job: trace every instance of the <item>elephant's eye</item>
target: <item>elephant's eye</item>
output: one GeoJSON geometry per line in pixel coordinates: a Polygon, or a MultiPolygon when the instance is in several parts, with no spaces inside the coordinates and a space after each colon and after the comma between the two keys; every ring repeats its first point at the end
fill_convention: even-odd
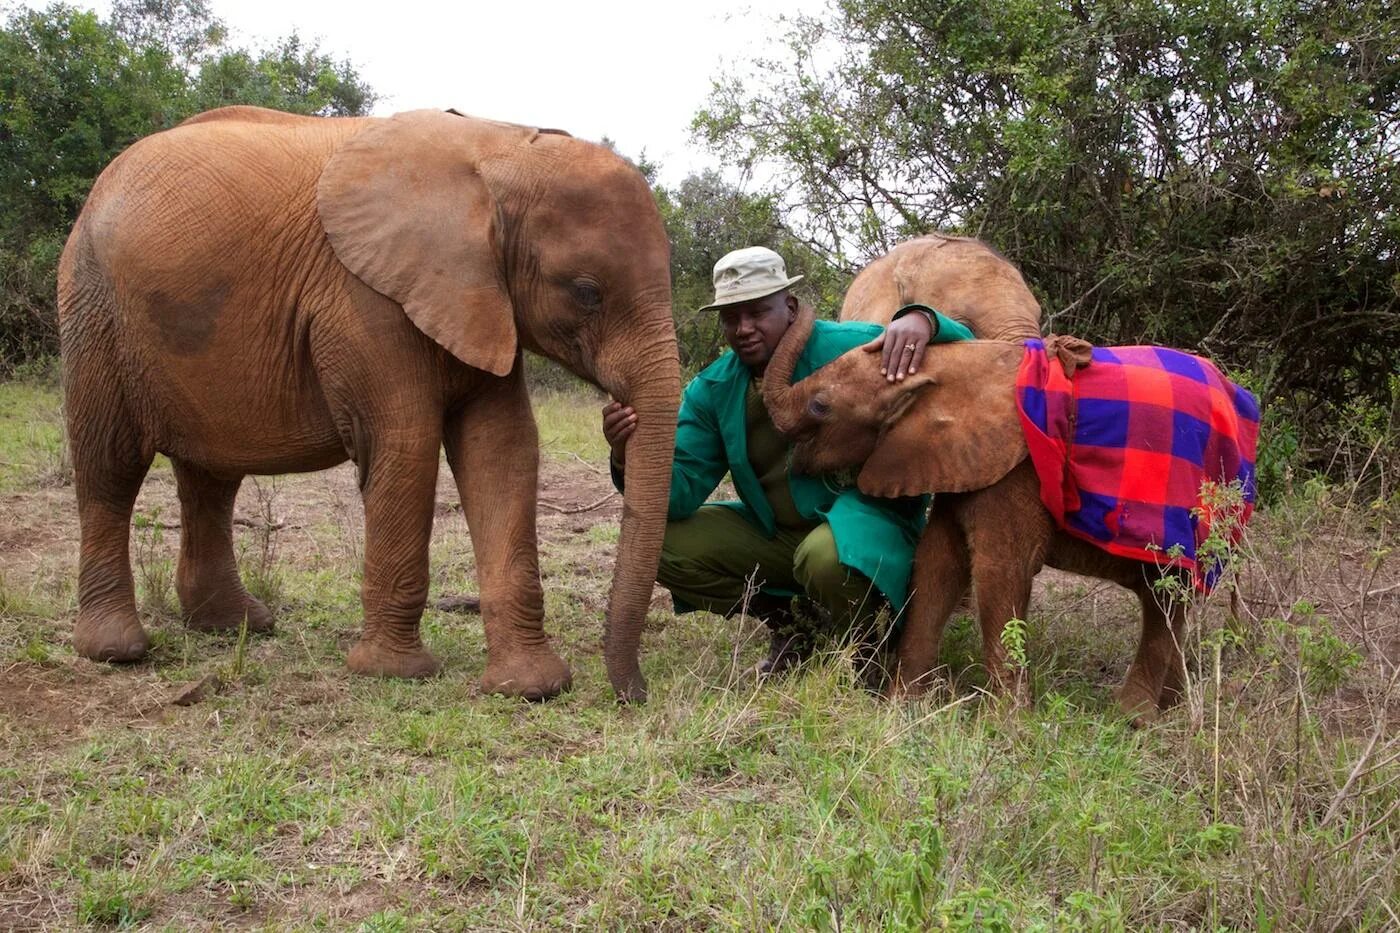
{"type": "Polygon", "coordinates": [[[808,408],[810,414],[818,418],[824,418],[830,413],[830,406],[819,397],[815,397],[810,400],[808,408]]]}
{"type": "Polygon", "coordinates": [[[578,303],[587,309],[597,309],[602,303],[601,293],[598,286],[588,281],[575,281],[571,287],[573,296],[578,303]]]}

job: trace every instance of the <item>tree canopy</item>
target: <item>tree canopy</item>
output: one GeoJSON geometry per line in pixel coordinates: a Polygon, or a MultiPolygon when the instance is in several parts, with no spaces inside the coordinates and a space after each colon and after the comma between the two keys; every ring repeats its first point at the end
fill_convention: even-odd
{"type": "Polygon", "coordinates": [[[1051,328],[1111,343],[1154,342],[1203,350],[1233,366],[1254,368],[1268,389],[1332,411],[1356,397],[1393,405],[1400,365],[1400,129],[1400,8],[1386,0],[964,0],[839,0],[825,16],[790,19],[782,52],[719,81],[695,123],[697,134],[733,165],[775,175],[776,209],[804,238],[822,243],[834,262],[852,268],[908,236],[940,228],[981,236],[1016,260],[1044,302],[1051,328]]]}
{"type": "Polygon", "coordinates": [[[116,155],[139,137],[170,127],[196,112],[227,104],[246,102],[301,113],[352,115],[367,113],[375,97],[349,62],[338,62],[293,34],[257,51],[227,45],[227,31],[202,0],[117,0],[108,19],[64,4],[12,12],[0,33],[0,372],[37,353],[56,351],[55,270],[65,237],[98,173],[116,155]]]}
{"type": "MultiPolygon", "coordinates": [[[[1047,328],[1107,343],[1155,342],[1204,351],[1240,373],[1269,399],[1285,398],[1313,451],[1324,451],[1348,424],[1385,422],[1393,435],[1400,415],[1400,6],[1384,0],[837,0],[822,15],[788,18],[774,54],[720,78],[694,123],[696,135],[748,180],[742,187],[711,171],[662,187],[644,162],[673,245],[674,294],[683,363],[696,369],[721,347],[714,319],[694,312],[709,299],[712,263],[731,248],[763,242],[783,254],[818,309],[831,312],[852,272],[902,239],[934,229],[976,235],[1016,261],[1047,310],[1047,328]]],[[[322,115],[366,114],[375,97],[350,62],[337,62],[293,33],[256,49],[234,47],[205,0],[117,0],[108,19],[63,4],[11,13],[0,32],[0,370],[55,348],[54,272],[64,238],[100,168],[132,141],[211,107],[241,102],[322,115]]]]}

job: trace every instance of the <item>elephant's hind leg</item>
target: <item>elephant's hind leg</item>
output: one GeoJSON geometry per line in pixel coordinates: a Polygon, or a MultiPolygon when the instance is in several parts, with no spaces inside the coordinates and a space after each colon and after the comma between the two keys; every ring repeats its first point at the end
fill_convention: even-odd
{"type": "Polygon", "coordinates": [[[1148,578],[1151,571],[1142,571],[1132,587],[1138,596],[1142,606],[1142,629],[1136,656],[1117,695],[1118,705],[1136,726],[1142,726],[1154,719],[1159,709],[1165,709],[1179,698],[1184,675],[1181,639],[1184,633],[1184,610],[1179,604],[1168,602],[1167,595],[1157,592],[1148,578]]]}
{"type": "Polygon", "coordinates": [[[1185,606],[1178,601],[1172,605],[1168,613],[1170,626],[1173,637],[1174,651],[1167,668],[1157,703],[1159,712],[1169,710],[1180,702],[1186,691],[1186,681],[1185,658],[1182,648],[1182,641],[1185,635],[1185,606]]]}
{"type": "Polygon", "coordinates": [[[129,542],[131,512],[154,453],[145,451],[118,392],[102,378],[103,366],[68,366],[66,371],[68,423],[80,524],[80,543],[78,593],[79,609],[71,642],[77,654],[96,661],[127,662],[142,659],[151,644],[138,618],[130,563],[129,542]]]}
{"type": "Polygon", "coordinates": [[[201,631],[237,631],[246,619],[250,632],[270,632],[274,626],[273,616],[263,604],[247,592],[240,580],[232,545],[232,519],[234,503],[242,479],[222,480],[187,462],[175,459],[174,466],[181,508],[181,544],[176,584],[186,623],[190,628],[201,631]]]}

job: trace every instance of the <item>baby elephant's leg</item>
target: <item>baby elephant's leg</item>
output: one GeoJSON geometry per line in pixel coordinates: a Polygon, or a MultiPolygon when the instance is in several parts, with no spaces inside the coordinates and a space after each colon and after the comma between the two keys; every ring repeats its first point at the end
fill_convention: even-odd
{"type": "Polygon", "coordinates": [[[917,696],[927,691],[933,681],[943,634],[948,619],[967,590],[971,577],[971,564],[966,542],[951,509],[936,502],[929,523],[919,541],[914,562],[910,605],[905,617],[898,647],[896,669],[889,691],[892,696],[917,696]]]}

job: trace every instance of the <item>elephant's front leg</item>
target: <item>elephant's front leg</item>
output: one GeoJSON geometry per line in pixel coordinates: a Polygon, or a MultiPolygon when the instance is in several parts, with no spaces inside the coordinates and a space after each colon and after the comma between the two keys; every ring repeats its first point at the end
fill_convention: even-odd
{"type": "Polygon", "coordinates": [[[896,670],[888,692],[892,698],[921,696],[931,686],[946,623],[966,590],[970,579],[970,564],[965,539],[949,507],[936,500],[930,518],[917,547],[913,570],[913,593],[898,645],[896,670]]]}
{"type": "Polygon", "coordinates": [[[370,429],[357,433],[356,446],[366,461],[361,464],[362,490],[365,512],[365,551],[362,593],[365,616],[364,634],[348,655],[347,664],[355,673],[400,677],[428,677],[439,671],[440,663],[422,644],[419,627],[428,592],[428,562],[440,442],[435,418],[431,430],[410,427],[370,429]]]}
{"type": "Polygon", "coordinates": [[[964,517],[964,529],[971,553],[972,577],[977,602],[984,660],[991,692],[1012,697],[1017,705],[1030,706],[1030,684],[1023,658],[1012,659],[1003,635],[1011,618],[1026,621],[1033,579],[1042,567],[1053,530],[1049,515],[1040,505],[1034,486],[1034,475],[1026,471],[1023,467],[994,486],[973,496],[964,517]]]}
{"type": "Polygon", "coordinates": [[[543,626],[543,596],[539,573],[536,528],[538,465],[538,434],[518,361],[512,373],[477,392],[461,411],[448,417],[445,436],[448,459],[460,494],[475,553],[489,663],[481,680],[482,691],[536,699],[550,698],[571,687],[571,673],[567,664],[552,650],[543,626]]]}

